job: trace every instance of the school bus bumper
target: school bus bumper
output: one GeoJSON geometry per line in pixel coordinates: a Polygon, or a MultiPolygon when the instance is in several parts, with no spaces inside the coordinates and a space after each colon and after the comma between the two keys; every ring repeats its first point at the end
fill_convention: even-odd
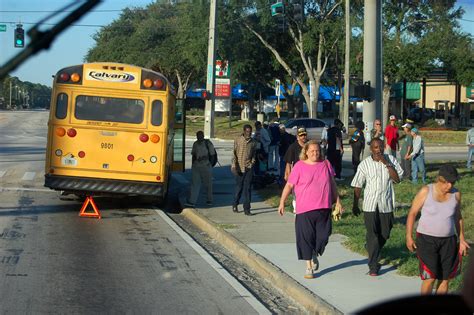
{"type": "Polygon", "coordinates": [[[56,190],[74,192],[89,193],[87,192],[96,193],[125,194],[135,195],[158,196],[162,196],[165,190],[164,183],[156,183],[131,181],[108,179],[93,178],[64,176],[57,176],[49,174],[45,174],[45,182],[44,186],[56,190]]]}

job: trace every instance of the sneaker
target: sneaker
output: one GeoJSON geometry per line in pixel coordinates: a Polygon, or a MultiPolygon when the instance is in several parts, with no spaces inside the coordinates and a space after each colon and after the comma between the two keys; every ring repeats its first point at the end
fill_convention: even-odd
{"type": "Polygon", "coordinates": [[[337,181],[344,181],[344,178],[340,177],[339,178],[337,177],[334,179],[337,181]]]}
{"type": "Polygon", "coordinates": [[[316,272],[319,268],[319,262],[318,257],[316,252],[313,252],[312,258],[313,266],[313,271],[316,272]]]}
{"type": "Polygon", "coordinates": [[[233,206],[232,209],[232,210],[234,213],[238,213],[238,207],[237,206],[233,206]]]}
{"type": "Polygon", "coordinates": [[[369,270],[369,276],[375,277],[378,276],[381,268],[381,266],[379,263],[376,268],[372,270],[369,270]]]}
{"type": "Polygon", "coordinates": [[[307,279],[312,279],[314,278],[314,274],[313,269],[309,268],[307,268],[305,272],[304,278],[307,279]]]}

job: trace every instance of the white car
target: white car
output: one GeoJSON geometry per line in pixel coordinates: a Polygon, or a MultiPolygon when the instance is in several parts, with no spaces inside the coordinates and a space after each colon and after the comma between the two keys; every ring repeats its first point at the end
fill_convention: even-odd
{"type": "MultiPolygon", "coordinates": [[[[296,136],[297,128],[302,127],[306,129],[308,135],[308,139],[312,140],[321,141],[321,137],[323,129],[329,127],[323,120],[312,118],[295,118],[288,120],[285,124],[286,130],[288,133],[296,136]]],[[[344,129],[342,135],[343,140],[348,138],[347,134],[344,129]]]]}

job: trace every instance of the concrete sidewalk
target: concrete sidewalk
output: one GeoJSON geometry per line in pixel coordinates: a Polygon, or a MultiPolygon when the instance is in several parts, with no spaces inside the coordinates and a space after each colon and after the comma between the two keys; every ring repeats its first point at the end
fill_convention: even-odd
{"type": "MultiPolygon", "coordinates": [[[[201,214],[213,224],[223,229],[248,247],[268,260],[292,278],[343,313],[351,313],[374,303],[410,294],[417,294],[421,283],[419,277],[406,277],[397,274],[395,267],[388,265],[382,267],[380,277],[368,277],[367,257],[363,256],[350,251],[342,245],[345,237],[341,235],[332,235],[329,243],[324,254],[320,259],[320,268],[315,279],[308,280],[303,277],[305,269],[305,262],[297,260],[294,227],[294,215],[287,213],[283,217],[279,216],[276,209],[271,207],[259,199],[255,192],[252,196],[252,210],[253,216],[245,216],[240,205],[240,214],[233,213],[231,207],[234,188],[234,178],[229,169],[224,167],[214,169],[214,205],[210,207],[205,206],[203,195],[195,210],[201,214]]],[[[180,184],[185,185],[191,181],[189,171],[180,178],[180,184]]],[[[351,171],[344,169],[343,175],[349,175],[351,171]]]]}

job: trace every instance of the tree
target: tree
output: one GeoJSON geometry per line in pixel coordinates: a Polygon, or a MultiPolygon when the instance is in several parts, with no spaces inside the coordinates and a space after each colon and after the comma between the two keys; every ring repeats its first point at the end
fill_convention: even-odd
{"type": "Polygon", "coordinates": [[[322,78],[326,69],[330,55],[335,48],[342,32],[337,32],[334,28],[334,22],[341,17],[339,1],[305,1],[306,20],[302,23],[287,16],[288,24],[288,33],[283,34],[288,40],[285,42],[291,42],[299,57],[300,70],[302,66],[303,71],[298,71],[298,65],[289,62],[290,57],[281,53],[279,47],[271,42],[275,40],[275,37],[266,38],[265,26],[266,16],[268,19],[269,10],[261,12],[258,10],[256,16],[265,23],[260,24],[247,22],[246,26],[274,56],[292,80],[296,81],[300,86],[306,102],[309,106],[313,117],[317,117],[317,113],[318,93],[322,78]],[[311,100],[307,82],[314,82],[314,95],[311,100]]]}

